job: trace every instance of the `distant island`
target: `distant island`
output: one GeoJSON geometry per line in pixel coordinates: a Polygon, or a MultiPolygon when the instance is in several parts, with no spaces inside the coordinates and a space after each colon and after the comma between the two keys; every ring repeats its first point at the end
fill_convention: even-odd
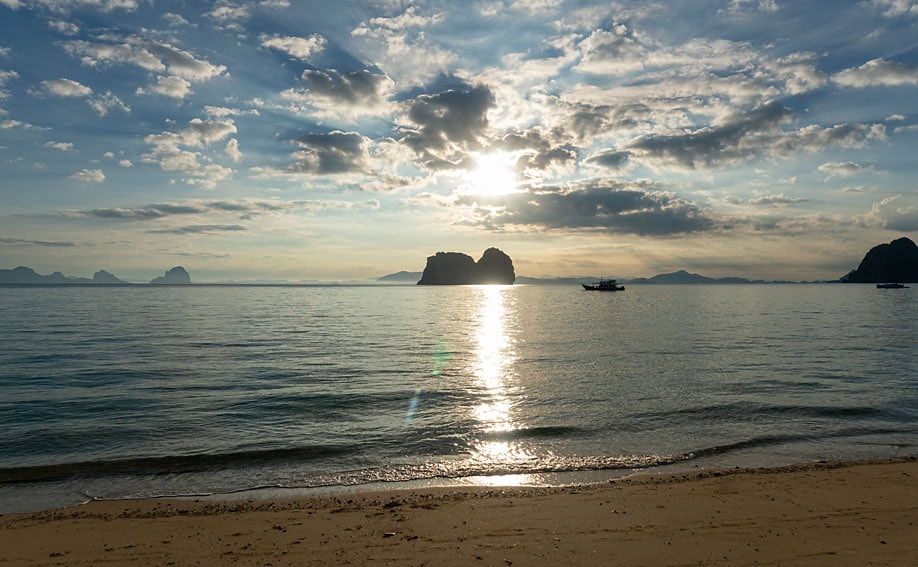
{"type": "MultiPolygon", "coordinates": [[[[38,274],[30,267],[20,266],[13,269],[0,269],[0,285],[134,285],[104,270],[96,271],[92,278],[66,276],[60,272],[54,272],[49,275],[38,274]]],[[[162,276],[153,279],[149,283],[153,285],[180,285],[191,284],[191,278],[185,268],[178,266],[169,270],[162,276]]]]}
{"type": "Polygon", "coordinates": [[[499,249],[491,247],[487,249],[476,263],[473,258],[463,253],[453,252],[439,252],[427,258],[427,263],[419,281],[417,285],[453,285],[486,284],[511,285],[515,280],[515,273],[511,258],[499,249]]]}
{"type": "Polygon", "coordinates": [[[184,267],[178,266],[170,269],[162,276],[155,278],[149,282],[152,285],[187,285],[191,284],[191,279],[184,267]]]}
{"type": "Polygon", "coordinates": [[[129,283],[118,278],[105,270],[99,270],[90,278],[66,276],[60,272],[55,272],[49,275],[38,274],[30,267],[20,266],[13,269],[0,269],[0,284],[32,285],[36,284],[53,285],[121,285],[129,283]]]}
{"type": "Polygon", "coordinates": [[[910,283],[918,283],[918,247],[913,241],[906,237],[902,237],[887,244],[881,244],[870,249],[860,263],[858,267],[842,277],[840,281],[847,283],[882,283],[887,282],[910,283]]]}

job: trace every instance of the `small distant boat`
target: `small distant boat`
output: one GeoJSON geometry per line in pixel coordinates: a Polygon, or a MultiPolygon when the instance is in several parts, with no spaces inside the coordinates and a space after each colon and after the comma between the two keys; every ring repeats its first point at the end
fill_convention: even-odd
{"type": "Polygon", "coordinates": [[[623,285],[617,284],[616,279],[605,279],[601,278],[600,281],[594,284],[581,284],[584,290],[595,291],[621,291],[625,289],[623,285]]]}
{"type": "Polygon", "coordinates": [[[877,289],[901,289],[909,287],[900,283],[877,283],[876,286],[877,289]]]}

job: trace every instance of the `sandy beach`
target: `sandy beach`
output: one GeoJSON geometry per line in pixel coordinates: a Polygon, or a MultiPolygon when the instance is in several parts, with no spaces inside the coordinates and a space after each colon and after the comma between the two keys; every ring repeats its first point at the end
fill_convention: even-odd
{"type": "Polygon", "coordinates": [[[62,510],[0,516],[0,565],[257,565],[261,566],[314,565],[470,565],[493,566],[562,565],[918,565],[918,461],[912,458],[868,463],[825,463],[773,469],[704,471],[676,474],[638,475],[601,484],[559,488],[468,488],[360,493],[316,498],[218,503],[186,500],[96,502],[62,510]]]}

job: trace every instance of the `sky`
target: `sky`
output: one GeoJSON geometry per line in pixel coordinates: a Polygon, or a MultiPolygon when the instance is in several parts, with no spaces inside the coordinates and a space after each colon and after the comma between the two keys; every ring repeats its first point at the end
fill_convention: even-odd
{"type": "Polygon", "coordinates": [[[128,281],[148,281],[176,264],[186,267],[194,281],[343,281],[423,269],[426,257],[440,251],[464,252],[477,259],[491,245],[511,255],[518,275],[640,277],[684,269],[711,277],[802,280],[834,279],[854,268],[870,247],[918,232],[918,0],[527,1],[279,0],[0,0],[0,269],[21,266],[85,277],[102,268],[128,281]]]}

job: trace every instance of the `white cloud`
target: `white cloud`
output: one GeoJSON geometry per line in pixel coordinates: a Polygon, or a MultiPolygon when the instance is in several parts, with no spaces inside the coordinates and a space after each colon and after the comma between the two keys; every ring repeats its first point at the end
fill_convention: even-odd
{"type": "Polygon", "coordinates": [[[418,85],[448,70],[451,64],[457,59],[456,55],[442,45],[437,43],[426,33],[425,29],[442,21],[443,15],[425,16],[418,14],[416,7],[410,7],[400,15],[388,18],[378,17],[360,25],[351,32],[353,38],[364,43],[364,48],[370,58],[389,76],[399,83],[418,85]]]}
{"type": "Polygon", "coordinates": [[[139,95],[149,94],[167,96],[173,98],[182,99],[192,91],[190,89],[191,83],[183,78],[175,76],[157,76],[156,83],[147,88],[138,88],[136,92],[139,95]]]}
{"type": "Polygon", "coordinates": [[[130,160],[126,159],[123,159],[118,162],[120,166],[125,168],[129,168],[133,166],[133,164],[130,160]]]}
{"type": "Polygon", "coordinates": [[[608,30],[598,29],[581,42],[582,59],[576,69],[585,72],[598,75],[621,75],[643,70],[649,51],[635,39],[624,24],[616,24],[608,30]]]}
{"type": "Polygon", "coordinates": [[[63,151],[70,151],[74,149],[73,143],[69,142],[58,142],[50,141],[43,144],[44,147],[58,150],[63,151]]]}
{"type": "Polygon", "coordinates": [[[76,180],[85,182],[102,183],[105,179],[105,175],[101,169],[84,169],[69,176],[69,177],[76,180]]]}
{"type": "Polygon", "coordinates": [[[54,30],[65,35],[75,35],[79,34],[80,30],[79,26],[75,23],[62,20],[56,20],[48,22],[49,27],[54,30]]]}
{"type": "Polygon", "coordinates": [[[114,37],[95,42],[80,40],[69,41],[62,44],[64,48],[71,56],[79,57],[83,65],[95,67],[118,63],[134,65],[150,72],[159,73],[155,83],[146,88],[137,88],[137,94],[156,94],[181,99],[190,93],[190,81],[203,81],[226,74],[226,67],[222,65],[214,65],[205,60],[197,58],[188,52],[166,43],[145,40],[134,36],[122,38],[114,37]]]}
{"type": "Polygon", "coordinates": [[[863,173],[872,173],[876,172],[875,166],[863,166],[857,163],[848,161],[850,162],[828,162],[821,165],[817,169],[821,172],[827,174],[826,181],[837,178],[846,178],[863,173]]]}
{"type": "Polygon", "coordinates": [[[316,34],[306,38],[300,37],[282,36],[278,35],[270,36],[263,34],[260,38],[262,46],[278,50],[286,53],[296,58],[304,61],[323,50],[327,42],[325,38],[316,34]]]}
{"type": "Polygon", "coordinates": [[[179,14],[173,13],[169,13],[163,14],[162,18],[164,19],[169,26],[174,27],[182,26],[186,26],[190,25],[188,21],[184,17],[179,14]]]}
{"type": "Polygon", "coordinates": [[[14,10],[19,8],[21,4],[18,0],[0,0],[0,5],[6,6],[9,8],[14,10]]]}
{"type": "Polygon", "coordinates": [[[17,120],[13,120],[11,119],[9,120],[0,121],[0,129],[11,129],[34,130],[49,130],[49,128],[40,127],[24,122],[17,120]]]}
{"type": "Polygon", "coordinates": [[[833,81],[844,86],[859,87],[864,87],[880,85],[885,86],[918,85],[918,65],[888,61],[881,58],[877,58],[867,62],[860,67],[843,70],[832,77],[833,81]]]}
{"type": "Polygon", "coordinates": [[[54,96],[67,97],[83,97],[92,94],[92,89],[77,82],[70,79],[62,79],[42,81],[41,85],[47,93],[54,96]]]}
{"type": "Polygon", "coordinates": [[[233,138],[227,142],[225,150],[226,154],[235,162],[240,162],[244,157],[242,153],[239,149],[237,139],[233,138]]]}
{"type": "Polygon", "coordinates": [[[130,113],[131,109],[118,97],[109,91],[104,94],[91,98],[86,101],[92,109],[100,116],[105,116],[110,112],[114,110],[119,110],[126,113],[130,113]]]}
{"type": "Polygon", "coordinates": [[[203,152],[213,143],[220,141],[237,132],[236,127],[232,120],[202,120],[197,118],[190,121],[185,129],[175,132],[166,132],[146,136],[145,141],[153,147],[151,152],[143,156],[143,161],[150,163],[158,163],[162,171],[183,173],[189,176],[184,182],[213,189],[219,181],[232,175],[233,170],[212,162],[213,158],[203,152]]]}
{"type": "Polygon", "coordinates": [[[914,0],[870,0],[870,3],[882,11],[883,15],[889,18],[894,18],[904,16],[918,16],[918,1],[914,0]]]}

